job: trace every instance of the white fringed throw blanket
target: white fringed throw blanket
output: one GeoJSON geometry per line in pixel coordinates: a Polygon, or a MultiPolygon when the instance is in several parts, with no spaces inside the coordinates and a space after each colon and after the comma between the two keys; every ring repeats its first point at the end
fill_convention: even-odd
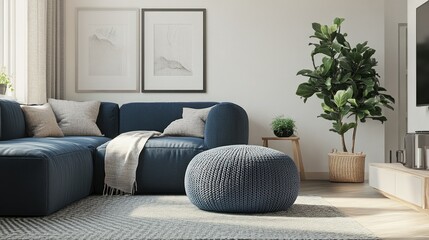
{"type": "Polygon", "coordinates": [[[132,131],[130,132],[123,133],[111,140],[106,147],[105,162],[105,182],[103,193],[104,195],[121,194],[133,194],[137,189],[136,176],[136,172],[139,160],[139,156],[149,138],[160,135],[162,133],[155,131],[132,131]]]}

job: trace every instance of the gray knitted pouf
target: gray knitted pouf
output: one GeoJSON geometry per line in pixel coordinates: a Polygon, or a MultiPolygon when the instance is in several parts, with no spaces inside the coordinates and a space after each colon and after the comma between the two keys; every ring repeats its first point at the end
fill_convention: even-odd
{"type": "Polygon", "coordinates": [[[185,187],[186,193],[191,202],[202,210],[222,212],[244,213],[271,212],[285,210],[289,208],[295,201],[298,195],[299,187],[299,175],[297,169],[293,160],[283,153],[269,148],[249,145],[232,145],[230,146],[220,147],[205,151],[195,156],[190,163],[187,168],[185,176],[185,187]]]}

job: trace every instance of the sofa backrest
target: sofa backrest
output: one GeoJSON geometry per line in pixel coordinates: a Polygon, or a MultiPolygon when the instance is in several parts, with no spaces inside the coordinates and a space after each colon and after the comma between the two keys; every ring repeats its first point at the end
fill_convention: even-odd
{"type": "MultiPolygon", "coordinates": [[[[7,140],[26,137],[25,118],[19,103],[10,100],[0,99],[0,140],[7,140]]],[[[119,108],[118,104],[114,103],[106,102],[102,102],[100,106],[99,114],[97,120],[97,124],[103,134],[107,137],[114,138],[119,134],[119,108]]]]}
{"type": "Polygon", "coordinates": [[[130,131],[143,130],[153,130],[162,132],[171,122],[182,117],[182,111],[183,107],[196,108],[207,108],[219,104],[216,102],[136,102],[134,103],[129,103],[125,104],[120,107],[120,117],[119,132],[122,133],[130,131]]]}
{"type": "Polygon", "coordinates": [[[26,136],[24,115],[19,104],[14,101],[4,99],[0,99],[0,140],[6,140],[25,137],[26,136]]]}

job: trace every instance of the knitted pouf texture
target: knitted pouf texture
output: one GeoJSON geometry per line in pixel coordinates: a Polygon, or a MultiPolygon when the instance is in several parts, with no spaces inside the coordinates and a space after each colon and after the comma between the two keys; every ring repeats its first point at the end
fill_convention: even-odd
{"type": "Polygon", "coordinates": [[[281,211],[289,208],[295,201],[298,195],[299,189],[299,175],[294,161],[284,153],[266,147],[247,145],[232,145],[230,146],[220,147],[205,151],[195,156],[190,163],[187,168],[185,176],[185,187],[186,193],[191,202],[202,210],[220,212],[243,213],[255,213],[281,211]]]}

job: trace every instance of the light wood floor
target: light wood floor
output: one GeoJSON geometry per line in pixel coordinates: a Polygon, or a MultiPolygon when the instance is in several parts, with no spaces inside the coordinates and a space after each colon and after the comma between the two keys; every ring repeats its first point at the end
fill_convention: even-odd
{"type": "Polygon", "coordinates": [[[332,183],[328,181],[302,181],[301,186],[300,195],[313,195],[322,197],[343,212],[356,220],[362,225],[373,232],[377,236],[383,239],[429,239],[429,211],[425,210],[418,210],[397,200],[387,198],[371,187],[366,183],[332,183]]]}

